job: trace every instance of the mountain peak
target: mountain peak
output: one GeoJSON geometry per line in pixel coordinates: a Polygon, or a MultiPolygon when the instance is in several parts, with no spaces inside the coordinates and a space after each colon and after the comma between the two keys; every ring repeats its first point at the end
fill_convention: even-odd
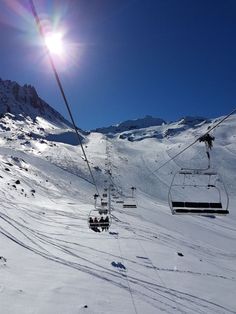
{"type": "Polygon", "coordinates": [[[179,123],[181,124],[188,125],[192,125],[192,126],[205,122],[203,121],[207,121],[210,120],[204,117],[198,116],[186,116],[181,118],[179,123]]]}
{"type": "Polygon", "coordinates": [[[59,113],[38,96],[36,89],[31,85],[27,85],[21,86],[16,82],[9,80],[4,80],[0,79],[0,115],[4,115],[8,113],[12,114],[16,119],[22,119],[22,117],[29,117],[34,120],[38,117],[44,118],[46,120],[54,124],[65,125],[70,125],[70,123],[59,113]]]}
{"type": "Polygon", "coordinates": [[[153,117],[147,114],[144,118],[140,118],[132,120],[127,120],[116,125],[113,125],[108,127],[98,128],[94,130],[93,131],[105,134],[113,133],[112,134],[120,133],[126,131],[132,130],[145,128],[153,126],[159,126],[167,123],[162,119],[153,117]]]}

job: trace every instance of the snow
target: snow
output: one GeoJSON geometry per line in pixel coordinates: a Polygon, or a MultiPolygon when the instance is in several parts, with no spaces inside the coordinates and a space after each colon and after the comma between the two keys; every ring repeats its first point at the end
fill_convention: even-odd
{"type": "Polygon", "coordinates": [[[203,144],[197,144],[159,171],[154,171],[218,120],[211,120],[193,127],[189,126],[170,135],[165,135],[168,128],[176,130],[180,127],[179,122],[128,131],[133,135],[134,141],[120,138],[120,133],[109,139],[103,134],[93,132],[84,138],[85,150],[101,193],[104,186],[104,180],[110,180],[104,164],[109,164],[116,189],[115,193],[123,200],[129,200],[132,185],[136,187],[137,208],[124,208],[113,199],[112,224],[108,232],[96,233],[89,229],[87,221],[89,212],[93,209],[93,196],[95,191],[79,146],[74,145],[64,135],[73,133],[69,126],[61,126],[41,116],[36,121],[30,118],[20,121],[8,115],[1,118],[1,125],[10,130],[0,129],[0,196],[1,200],[0,219],[0,295],[1,313],[10,314],[106,313],[150,313],[236,313],[235,291],[236,287],[236,214],[235,210],[236,200],[235,172],[236,168],[236,116],[231,117],[214,131],[216,139],[212,153],[212,164],[223,178],[229,194],[229,215],[224,217],[172,216],[167,200],[168,190],[174,173],[182,167],[198,167],[207,165],[203,144]],[[161,139],[151,135],[156,131],[163,135],[161,139]],[[139,139],[145,131],[148,138],[139,139]]]}
{"type": "Polygon", "coordinates": [[[162,125],[166,123],[163,119],[157,118],[156,118],[148,115],[143,118],[132,120],[128,120],[123,122],[116,125],[111,126],[107,127],[101,128],[96,129],[95,132],[99,132],[104,134],[108,134],[110,135],[123,132],[128,130],[132,130],[136,129],[145,128],[149,127],[154,126],[162,125]]]}

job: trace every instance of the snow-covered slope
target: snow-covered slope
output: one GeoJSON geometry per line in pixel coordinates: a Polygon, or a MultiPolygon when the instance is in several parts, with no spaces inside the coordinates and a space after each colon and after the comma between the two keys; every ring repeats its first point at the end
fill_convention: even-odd
{"type": "Polygon", "coordinates": [[[15,121],[14,114],[5,114],[0,121],[0,195],[1,199],[0,220],[0,295],[1,314],[25,313],[53,314],[64,313],[128,313],[236,313],[235,291],[236,287],[236,211],[236,188],[234,174],[236,170],[236,116],[231,117],[215,130],[214,134],[216,138],[212,156],[213,167],[221,173],[230,197],[229,215],[225,217],[172,216],[166,199],[173,173],[182,167],[195,167],[207,165],[203,144],[196,145],[155,173],[156,169],[206,130],[217,120],[201,121],[192,125],[180,121],[169,125],[153,126],[133,131],[126,131],[129,136],[121,138],[124,133],[119,133],[110,138],[100,133],[92,133],[84,138],[86,153],[100,191],[104,186],[104,180],[112,180],[116,190],[112,198],[113,214],[112,224],[109,231],[97,234],[88,228],[87,219],[93,204],[94,189],[79,146],[71,138],[72,130],[38,115],[35,121],[30,117],[15,121]],[[123,209],[115,197],[126,200],[131,194],[130,186],[136,186],[137,208],[123,209]],[[107,172],[108,165],[112,175],[111,179],[107,172]],[[133,141],[127,139],[132,135],[133,141]]]}

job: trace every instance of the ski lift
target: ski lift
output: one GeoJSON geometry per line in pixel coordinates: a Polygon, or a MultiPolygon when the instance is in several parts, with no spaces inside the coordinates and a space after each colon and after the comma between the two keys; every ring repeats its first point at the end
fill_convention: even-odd
{"type": "Polygon", "coordinates": [[[98,208],[91,210],[88,217],[88,222],[89,228],[95,232],[99,232],[106,231],[108,230],[111,224],[111,216],[108,211],[108,209],[105,209],[98,208]]]}
{"type": "Polygon", "coordinates": [[[131,189],[131,194],[132,192],[131,196],[126,197],[126,199],[124,203],[123,204],[123,208],[137,208],[137,203],[136,205],[135,197],[134,193],[136,189],[137,188],[132,186],[130,189],[131,189]]]}
{"type": "Polygon", "coordinates": [[[126,199],[124,203],[123,201],[123,208],[137,208],[137,205],[134,198],[132,197],[130,197],[126,199]]]}
{"type": "Polygon", "coordinates": [[[208,167],[205,169],[191,169],[183,168],[174,175],[170,187],[168,195],[168,201],[172,214],[208,215],[225,215],[229,213],[228,209],[229,199],[224,183],[218,173],[211,169],[210,160],[210,154],[209,150],[212,146],[213,137],[205,135],[199,139],[200,142],[204,141],[206,145],[206,151],[208,159],[208,167]]]}
{"type": "Polygon", "coordinates": [[[123,208],[137,208],[137,203],[136,205],[135,197],[134,193],[136,189],[137,188],[132,186],[131,189],[131,194],[132,192],[131,196],[127,197],[126,196],[126,200],[123,205],[123,208]]]}
{"type": "Polygon", "coordinates": [[[101,199],[101,206],[104,207],[108,206],[108,204],[107,200],[101,199]]]}
{"type": "Polygon", "coordinates": [[[101,202],[101,206],[103,207],[108,206],[108,195],[107,190],[106,192],[104,188],[104,191],[102,195],[101,202]]]}
{"type": "Polygon", "coordinates": [[[228,208],[228,195],[222,180],[217,172],[188,169],[184,169],[176,173],[173,178],[169,192],[168,198],[170,207],[173,215],[174,214],[219,215],[225,215],[229,213],[228,208]]]}
{"type": "Polygon", "coordinates": [[[128,203],[130,204],[126,203],[124,203],[123,206],[123,208],[137,208],[137,205],[133,203],[132,204],[128,203]]]}
{"type": "Polygon", "coordinates": [[[108,230],[111,224],[111,216],[110,211],[111,213],[111,207],[110,205],[105,207],[103,206],[97,206],[97,201],[98,195],[96,194],[94,195],[95,203],[95,208],[90,211],[88,218],[88,224],[89,228],[95,232],[99,232],[106,231],[108,230]]]}

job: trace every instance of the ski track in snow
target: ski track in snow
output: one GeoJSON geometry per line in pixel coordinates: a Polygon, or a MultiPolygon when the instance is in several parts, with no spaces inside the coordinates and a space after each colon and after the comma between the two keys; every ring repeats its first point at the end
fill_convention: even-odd
{"type": "MultiPolygon", "coordinates": [[[[148,281],[126,274],[115,271],[115,272],[96,263],[87,258],[83,258],[79,255],[81,246],[77,243],[65,243],[59,239],[46,235],[28,227],[25,225],[16,221],[5,214],[1,214],[1,218],[9,224],[23,236],[23,240],[21,241],[5,230],[1,226],[1,233],[25,248],[45,258],[63,265],[74,268],[80,271],[88,273],[89,275],[97,277],[123,289],[128,290],[126,283],[126,278],[128,278],[132,288],[132,293],[137,297],[143,299],[159,309],[159,310],[163,310],[162,306],[170,308],[164,312],[171,313],[174,311],[182,313],[190,313],[192,310],[196,313],[203,313],[202,310],[219,313],[223,310],[229,313],[235,313],[221,306],[190,294],[188,294],[172,289],[167,288],[152,281],[148,281]],[[69,259],[71,257],[89,264],[89,267],[82,264],[77,261],[72,263],[69,259]],[[53,255],[49,253],[52,247],[60,253],[57,255],[53,255]],[[63,252],[64,259],[58,256],[63,252]],[[79,247],[76,250],[74,247],[75,245],[79,247]],[[69,256],[68,260],[65,256],[69,256]],[[193,307],[189,306],[191,303],[193,307]],[[29,243],[26,242],[27,239],[29,243]]],[[[128,265],[128,269],[127,273],[133,272],[132,267],[132,263],[138,264],[141,269],[139,274],[142,274],[143,265],[132,260],[124,258],[125,264],[128,265]]],[[[203,276],[211,276],[226,279],[220,276],[216,276],[208,274],[186,272],[186,273],[203,276]]],[[[131,236],[126,239],[134,239],[132,240],[137,246],[137,240],[135,239],[132,228],[130,232],[131,236]]],[[[161,270],[155,267],[149,266],[153,271],[154,273],[161,270]]],[[[64,214],[63,216],[68,219],[74,219],[73,217],[64,214]]],[[[93,248],[89,248],[92,252],[93,256],[93,248]]],[[[92,258],[88,252],[85,253],[92,258]]],[[[39,217],[40,224],[42,217],[39,217]]],[[[134,271],[138,276],[137,270],[134,271]]],[[[147,256],[146,260],[150,260],[147,256]]],[[[117,257],[113,255],[112,258],[117,257]]],[[[127,241],[125,238],[123,241],[127,241]]]]}

